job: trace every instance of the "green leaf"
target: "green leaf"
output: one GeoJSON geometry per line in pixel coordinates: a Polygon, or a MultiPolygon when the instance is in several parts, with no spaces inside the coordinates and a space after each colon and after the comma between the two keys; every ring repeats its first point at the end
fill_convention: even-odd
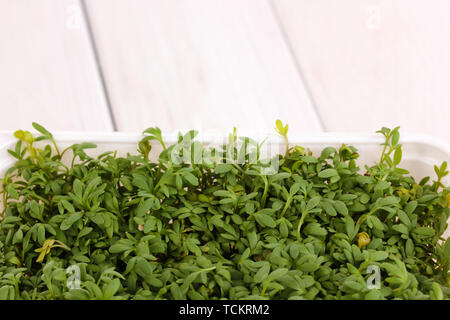
{"type": "Polygon", "coordinates": [[[15,291],[13,286],[7,285],[3,285],[5,286],[0,287],[0,300],[14,300],[15,298],[15,291]]]}
{"type": "Polygon", "coordinates": [[[152,208],[154,203],[154,199],[153,198],[149,198],[142,202],[141,202],[137,208],[136,213],[137,216],[144,216],[149,212],[150,208],[152,208]]]}
{"type": "Polygon", "coordinates": [[[78,237],[79,238],[80,238],[90,233],[91,231],[92,233],[93,228],[89,227],[85,227],[79,232],[78,237]]]}
{"type": "Polygon", "coordinates": [[[33,200],[29,202],[30,208],[30,215],[34,218],[42,221],[43,219],[40,207],[38,203],[34,200],[33,200]]]}
{"type": "Polygon", "coordinates": [[[15,244],[17,243],[21,243],[23,239],[23,232],[20,228],[14,235],[12,243],[15,244]]]}
{"type": "Polygon", "coordinates": [[[394,196],[388,196],[384,198],[380,198],[376,201],[376,205],[380,207],[384,206],[388,206],[395,205],[399,203],[400,199],[394,196]]]}
{"type": "Polygon", "coordinates": [[[379,219],[379,218],[373,215],[372,215],[367,218],[368,222],[370,221],[375,229],[382,231],[384,230],[384,226],[382,222],[379,219]]]}
{"type": "Polygon", "coordinates": [[[280,133],[284,132],[284,127],[281,121],[282,120],[277,119],[279,120],[276,120],[276,127],[280,133]]]}
{"type": "Polygon", "coordinates": [[[348,209],[344,202],[337,200],[333,202],[333,204],[337,212],[343,215],[343,216],[347,216],[348,214],[348,209]]]}
{"type": "Polygon", "coordinates": [[[228,172],[232,170],[232,165],[228,164],[218,164],[215,168],[215,172],[220,174],[228,172]]]}
{"type": "Polygon", "coordinates": [[[315,208],[320,202],[321,198],[318,196],[311,198],[308,202],[306,206],[306,210],[309,211],[315,208]]]}
{"type": "Polygon", "coordinates": [[[395,151],[394,156],[394,166],[398,166],[396,165],[400,164],[402,157],[402,150],[401,148],[397,148],[395,151]]]}
{"type": "Polygon", "coordinates": [[[194,175],[189,172],[185,172],[184,171],[183,176],[186,180],[187,181],[191,184],[195,186],[197,186],[199,184],[198,180],[194,175]]]}
{"type": "Polygon", "coordinates": [[[275,270],[270,273],[267,278],[267,281],[272,282],[270,281],[274,281],[283,276],[287,274],[289,270],[286,268],[282,268],[275,270]]]}
{"type": "Polygon", "coordinates": [[[447,163],[447,161],[445,161],[441,164],[440,171],[440,175],[442,176],[446,175],[447,163]]]}
{"type": "Polygon", "coordinates": [[[270,265],[269,263],[265,263],[256,273],[253,278],[254,282],[256,283],[260,283],[267,278],[270,270],[270,265]]]}
{"type": "Polygon", "coordinates": [[[15,185],[13,184],[9,184],[7,187],[7,192],[9,193],[10,197],[12,197],[14,199],[19,199],[19,195],[15,188],[15,185]]]}
{"type": "Polygon", "coordinates": [[[276,227],[276,223],[272,217],[266,214],[262,213],[258,213],[254,215],[256,220],[261,226],[266,227],[272,228],[276,227]]]}
{"type": "Polygon", "coordinates": [[[35,122],[32,122],[32,125],[34,129],[35,129],[42,134],[47,137],[52,138],[53,136],[49,131],[39,124],[35,122]]]}
{"type": "Polygon", "coordinates": [[[391,142],[393,146],[399,145],[398,144],[400,138],[400,134],[398,130],[400,128],[398,127],[394,129],[393,129],[391,133],[392,134],[392,138],[391,142]]]}
{"type": "Polygon", "coordinates": [[[444,298],[443,293],[439,284],[435,282],[433,282],[432,287],[432,291],[430,295],[432,296],[434,300],[444,300],[444,298]]]}
{"type": "Polygon", "coordinates": [[[408,227],[402,224],[400,224],[392,226],[392,229],[400,233],[404,234],[408,234],[409,232],[408,227]]]}
{"type": "Polygon", "coordinates": [[[371,260],[375,261],[379,261],[386,260],[388,258],[389,254],[387,252],[383,251],[374,251],[376,252],[371,252],[370,255],[371,260]]]}
{"type": "Polygon", "coordinates": [[[427,227],[419,227],[417,228],[416,228],[412,231],[416,234],[425,237],[431,237],[435,235],[435,230],[427,227]]]}
{"type": "Polygon", "coordinates": [[[125,251],[133,249],[133,242],[130,240],[126,239],[122,239],[117,242],[110,247],[109,250],[110,253],[121,253],[125,251]]]}
{"type": "Polygon", "coordinates": [[[299,190],[301,185],[299,184],[301,183],[294,183],[291,187],[289,191],[289,194],[292,196],[298,193],[299,190]]]}
{"type": "Polygon", "coordinates": [[[82,213],[78,212],[73,212],[75,213],[68,214],[66,219],[61,223],[60,228],[62,231],[67,230],[76,222],[83,217],[82,213]]]}
{"type": "Polygon", "coordinates": [[[40,245],[44,245],[43,244],[45,240],[45,229],[44,225],[40,224],[39,223],[37,230],[37,235],[38,241],[40,245]]]}
{"type": "Polygon", "coordinates": [[[182,292],[180,288],[176,283],[172,283],[171,288],[170,286],[170,291],[174,300],[183,300],[185,299],[185,295],[182,292]]]}
{"type": "Polygon", "coordinates": [[[443,249],[446,256],[450,259],[450,237],[448,238],[447,239],[443,245],[443,249]]]}
{"type": "Polygon", "coordinates": [[[322,205],[322,207],[328,215],[332,216],[336,216],[337,214],[337,212],[332,203],[323,201],[321,205],[322,205]]]}
{"type": "Polygon", "coordinates": [[[121,285],[120,280],[118,279],[113,279],[104,287],[103,292],[103,298],[104,300],[108,300],[112,298],[117,292],[119,289],[121,285]]]}
{"type": "Polygon", "coordinates": [[[345,224],[346,232],[349,236],[349,237],[353,237],[354,229],[355,228],[355,224],[353,220],[350,216],[346,216],[344,220],[345,220],[345,224]]]}
{"type": "Polygon", "coordinates": [[[406,242],[405,247],[405,252],[408,257],[412,257],[414,254],[414,245],[413,241],[409,238],[406,242]]]}
{"type": "Polygon", "coordinates": [[[299,266],[299,269],[304,272],[309,273],[313,272],[319,269],[320,265],[314,262],[308,262],[299,266]]]}
{"type": "Polygon", "coordinates": [[[73,189],[74,193],[78,198],[82,199],[83,195],[84,185],[79,179],[75,179],[73,185],[73,189]]]}
{"type": "Polygon", "coordinates": [[[409,227],[411,226],[411,221],[408,216],[404,211],[400,210],[397,213],[399,218],[402,223],[409,227]]]}
{"type": "Polygon", "coordinates": [[[406,214],[410,215],[414,212],[417,207],[418,203],[417,201],[412,201],[408,202],[405,206],[404,210],[406,214]]]}
{"type": "Polygon", "coordinates": [[[314,163],[318,163],[318,159],[312,156],[304,156],[300,158],[302,159],[301,160],[305,163],[309,164],[314,163]]]}
{"type": "Polygon", "coordinates": [[[321,225],[315,223],[311,223],[307,225],[304,230],[305,233],[314,236],[326,236],[328,233],[326,229],[319,226],[321,225]]]}
{"type": "Polygon", "coordinates": [[[326,159],[330,158],[330,157],[333,153],[337,153],[337,150],[333,147],[327,147],[323,149],[320,156],[321,159],[326,159]]]}
{"type": "Polygon", "coordinates": [[[61,203],[66,210],[71,213],[74,213],[75,212],[75,208],[74,207],[71,203],[64,199],[61,202],[61,203]]]}
{"type": "Polygon", "coordinates": [[[252,249],[256,248],[256,246],[258,239],[256,233],[256,232],[252,231],[254,232],[249,232],[247,236],[249,241],[250,248],[252,249]]]}
{"type": "Polygon", "coordinates": [[[71,290],[65,293],[65,297],[69,300],[89,300],[90,298],[90,296],[87,290],[81,289],[71,289],[71,290]]]}
{"type": "Polygon", "coordinates": [[[321,178],[329,178],[334,176],[338,176],[338,174],[337,170],[329,168],[327,169],[325,169],[320,172],[319,172],[318,176],[321,178]]]}

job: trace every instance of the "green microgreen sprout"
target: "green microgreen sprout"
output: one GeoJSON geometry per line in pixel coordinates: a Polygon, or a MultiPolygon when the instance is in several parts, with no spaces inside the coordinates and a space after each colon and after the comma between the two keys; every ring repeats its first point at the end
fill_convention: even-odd
{"type": "Polygon", "coordinates": [[[289,144],[287,135],[288,131],[288,125],[287,123],[284,127],[282,121],[280,120],[276,120],[276,126],[275,128],[278,134],[280,134],[283,138],[285,142],[286,146],[285,158],[287,156],[289,152],[289,144]]]}
{"type": "Polygon", "coordinates": [[[401,159],[401,145],[399,144],[400,136],[399,131],[400,127],[397,127],[391,130],[391,129],[384,127],[376,133],[381,133],[385,138],[385,142],[382,145],[384,146],[381,155],[380,160],[380,164],[386,162],[391,166],[400,163],[401,159]],[[390,156],[394,151],[394,160],[391,159],[390,156]]]}
{"type": "Polygon", "coordinates": [[[59,247],[67,250],[71,249],[68,247],[62,242],[58,240],[52,239],[48,239],[44,241],[42,248],[35,249],[34,251],[36,252],[40,252],[40,253],[36,261],[37,262],[42,262],[47,254],[49,254],[52,248],[59,247]]]}
{"type": "Polygon", "coordinates": [[[164,150],[167,149],[165,144],[162,138],[162,134],[160,128],[156,127],[151,127],[144,130],[143,135],[144,133],[144,137],[141,141],[143,142],[153,140],[157,140],[162,146],[164,150]]]}
{"type": "Polygon", "coordinates": [[[449,174],[449,172],[447,169],[447,163],[445,160],[441,165],[440,167],[434,165],[434,170],[437,176],[437,181],[435,181],[435,191],[439,191],[438,190],[440,187],[445,188],[445,187],[442,183],[442,178],[443,178],[449,174]]]}

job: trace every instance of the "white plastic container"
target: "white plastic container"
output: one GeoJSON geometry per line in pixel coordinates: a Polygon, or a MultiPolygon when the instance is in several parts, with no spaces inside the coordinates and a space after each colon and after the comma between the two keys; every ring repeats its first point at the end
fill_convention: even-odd
{"type": "MultiPolygon", "coordinates": [[[[356,161],[362,170],[366,164],[370,166],[380,159],[383,137],[377,134],[351,133],[328,133],[297,134],[289,134],[290,146],[297,145],[310,149],[316,155],[327,146],[340,147],[343,143],[357,147],[360,156],[356,161]]],[[[403,158],[400,167],[407,169],[417,181],[426,176],[436,179],[432,165],[439,165],[444,161],[450,161],[450,145],[444,141],[430,136],[411,134],[406,134],[402,132],[400,142],[403,146],[403,158]]],[[[89,142],[97,144],[97,149],[88,149],[87,153],[92,156],[96,156],[106,151],[116,151],[123,156],[127,153],[137,153],[137,142],[142,138],[142,134],[118,132],[109,133],[87,132],[62,132],[53,134],[60,150],[74,143],[89,142]]],[[[13,149],[16,142],[12,132],[0,132],[0,176],[2,176],[9,167],[14,164],[14,159],[6,150],[13,149]]],[[[272,152],[283,152],[285,147],[282,139],[271,136],[266,143],[272,152]]],[[[224,141],[217,138],[205,138],[199,137],[198,140],[208,144],[217,144],[224,141]]],[[[162,150],[157,143],[152,143],[151,155],[156,156],[162,150]]],[[[168,145],[176,142],[176,135],[171,135],[164,138],[168,145]]],[[[446,176],[443,182],[445,186],[450,184],[450,177],[446,176]]],[[[443,236],[447,238],[450,233],[450,227],[443,236]]],[[[262,141],[265,137],[259,136],[255,140],[262,141]]],[[[247,135],[253,138],[255,136],[247,135]]]]}

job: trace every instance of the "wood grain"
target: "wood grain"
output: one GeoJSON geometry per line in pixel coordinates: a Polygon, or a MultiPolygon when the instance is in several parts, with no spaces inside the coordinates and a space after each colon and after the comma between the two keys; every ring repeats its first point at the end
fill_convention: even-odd
{"type": "Polygon", "coordinates": [[[166,0],[139,1],[97,0],[86,2],[113,110],[119,130],[134,131],[157,125],[167,132],[196,128],[209,131],[229,132],[234,125],[245,131],[260,133],[273,130],[275,119],[279,118],[289,122],[291,130],[304,131],[321,131],[319,121],[295,67],[294,61],[283,38],[269,2],[257,0],[238,1],[234,0],[184,0],[180,1],[166,0]]]}
{"type": "Polygon", "coordinates": [[[16,0],[12,1],[0,0],[0,23],[0,129],[30,128],[32,120],[38,122],[53,130],[75,130],[108,131],[112,130],[111,121],[100,82],[85,23],[78,1],[68,0],[16,0]]]}
{"type": "Polygon", "coordinates": [[[291,43],[312,95],[327,130],[348,131],[374,131],[383,126],[401,125],[403,131],[431,134],[450,141],[448,123],[450,116],[450,43],[447,39],[450,32],[450,1],[442,0],[431,1],[419,0],[344,0],[340,1],[324,0],[313,1],[305,0],[273,0],[274,5],[291,43]]]}

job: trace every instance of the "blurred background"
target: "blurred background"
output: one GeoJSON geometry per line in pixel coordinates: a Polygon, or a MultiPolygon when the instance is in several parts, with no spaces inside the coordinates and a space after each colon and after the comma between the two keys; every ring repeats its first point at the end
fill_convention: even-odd
{"type": "Polygon", "coordinates": [[[163,0],[0,0],[0,130],[31,128],[31,121],[39,122],[53,131],[140,131],[155,124],[167,133],[194,128],[227,133],[235,126],[247,132],[262,133],[272,131],[277,118],[287,122],[291,132],[350,131],[374,132],[382,126],[401,126],[401,131],[429,134],[450,142],[447,132],[450,109],[450,0],[163,0]]]}

